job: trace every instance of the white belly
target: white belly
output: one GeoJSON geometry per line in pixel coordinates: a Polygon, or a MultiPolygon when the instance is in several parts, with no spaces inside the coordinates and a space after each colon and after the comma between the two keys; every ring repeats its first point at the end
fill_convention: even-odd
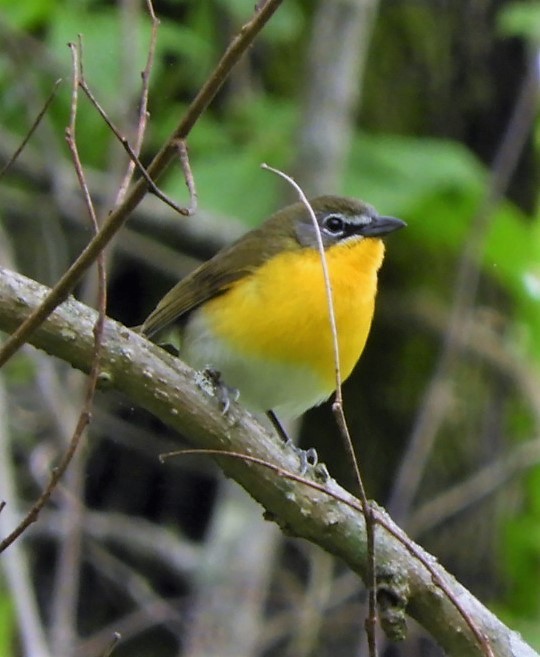
{"type": "Polygon", "coordinates": [[[290,418],[299,416],[309,408],[323,402],[333,391],[326,389],[320,378],[307,367],[294,366],[274,361],[268,361],[260,357],[248,357],[241,355],[222,340],[218,339],[209,331],[207,323],[200,312],[194,310],[183,332],[180,353],[182,359],[195,369],[203,369],[209,367],[219,371],[226,385],[238,389],[240,393],[239,402],[251,411],[258,412],[273,410],[279,417],[290,418]]]}

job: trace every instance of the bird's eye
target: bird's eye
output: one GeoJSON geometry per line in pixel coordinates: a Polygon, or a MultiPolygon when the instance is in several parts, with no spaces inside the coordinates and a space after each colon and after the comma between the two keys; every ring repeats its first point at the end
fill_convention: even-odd
{"type": "Polygon", "coordinates": [[[342,217],[338,215],[328,215],[323,221],[323,229],[329,234],[335,236],[339,236],[343,234],[345,230],[345,223],[342,217]]]}

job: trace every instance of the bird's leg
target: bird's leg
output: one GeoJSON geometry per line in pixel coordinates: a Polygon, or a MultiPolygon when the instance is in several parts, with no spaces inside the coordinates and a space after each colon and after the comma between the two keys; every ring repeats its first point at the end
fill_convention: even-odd
{"type": "Polygon", "coordinates": [[[274,412],[275,411],[269,410],[265,412],[271,423],[276,431],[276,432],[286,445],[292,445],[293,443],[292,439],[288,435],[281,423],[274,412]]]}
{"type": "Polygon", "coordinates": [[[159,343],[158,346],[171,355],[177,358],[180,356],[180,352],[178,348],[174,345],[170,343],[166,342],[168,343],[159,343]]]}
{"type": "Polygon", "coordinates": [[[283,427],[273,410],[267,410],[266,414],[279,437],[282,439],[286,446],[290,446],[298,456],[300,460],[300,470],[302,475],[306,473],[309,467],[316,467],[318,460],[318,456],[316,451],[313,447],[307,450],[303,450],[296,446],[283,427]]]}

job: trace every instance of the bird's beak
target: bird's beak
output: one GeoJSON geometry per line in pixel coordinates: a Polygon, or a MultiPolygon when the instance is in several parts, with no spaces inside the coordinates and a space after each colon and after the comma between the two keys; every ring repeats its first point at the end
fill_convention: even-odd
{"type": "Polygon", "coordinates": [[[371,222],[365,225],[362,229],[362,234],[367,237],[376,236],[381,236],[408,226],[405,222],[397,218],[386,216],[379,216],[373,218],[371,222]]]}

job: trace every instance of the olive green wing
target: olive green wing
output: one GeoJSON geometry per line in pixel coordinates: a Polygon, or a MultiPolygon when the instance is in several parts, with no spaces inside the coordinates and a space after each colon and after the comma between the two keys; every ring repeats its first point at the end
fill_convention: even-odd
{"type": "Polygon", "coordinates": [[[233,271],[224,271],[209,260],[174,286],[160,301],[154,310],[143,323],[141,331],[150,337],[159,332],[170,324],[180,322],[195,308],[209,299],[225,291],[235,282],[247,274],[248,272],[237,269],[233,271]]]}
{"type": "Polygon", "coordinates": [[[141,332],[151,337],[170,324],[181,322],[194,309],[206,301],[224,292],[240,279],[250,274],[274,254],[282,251],[285,245],[291,238],[287,235],[278,237],[282,239],[269,239],[268,225],[264,234],[258,229],[250,232],[193,271],[170,290],[163,298],[141,326],[141,332]]]}

